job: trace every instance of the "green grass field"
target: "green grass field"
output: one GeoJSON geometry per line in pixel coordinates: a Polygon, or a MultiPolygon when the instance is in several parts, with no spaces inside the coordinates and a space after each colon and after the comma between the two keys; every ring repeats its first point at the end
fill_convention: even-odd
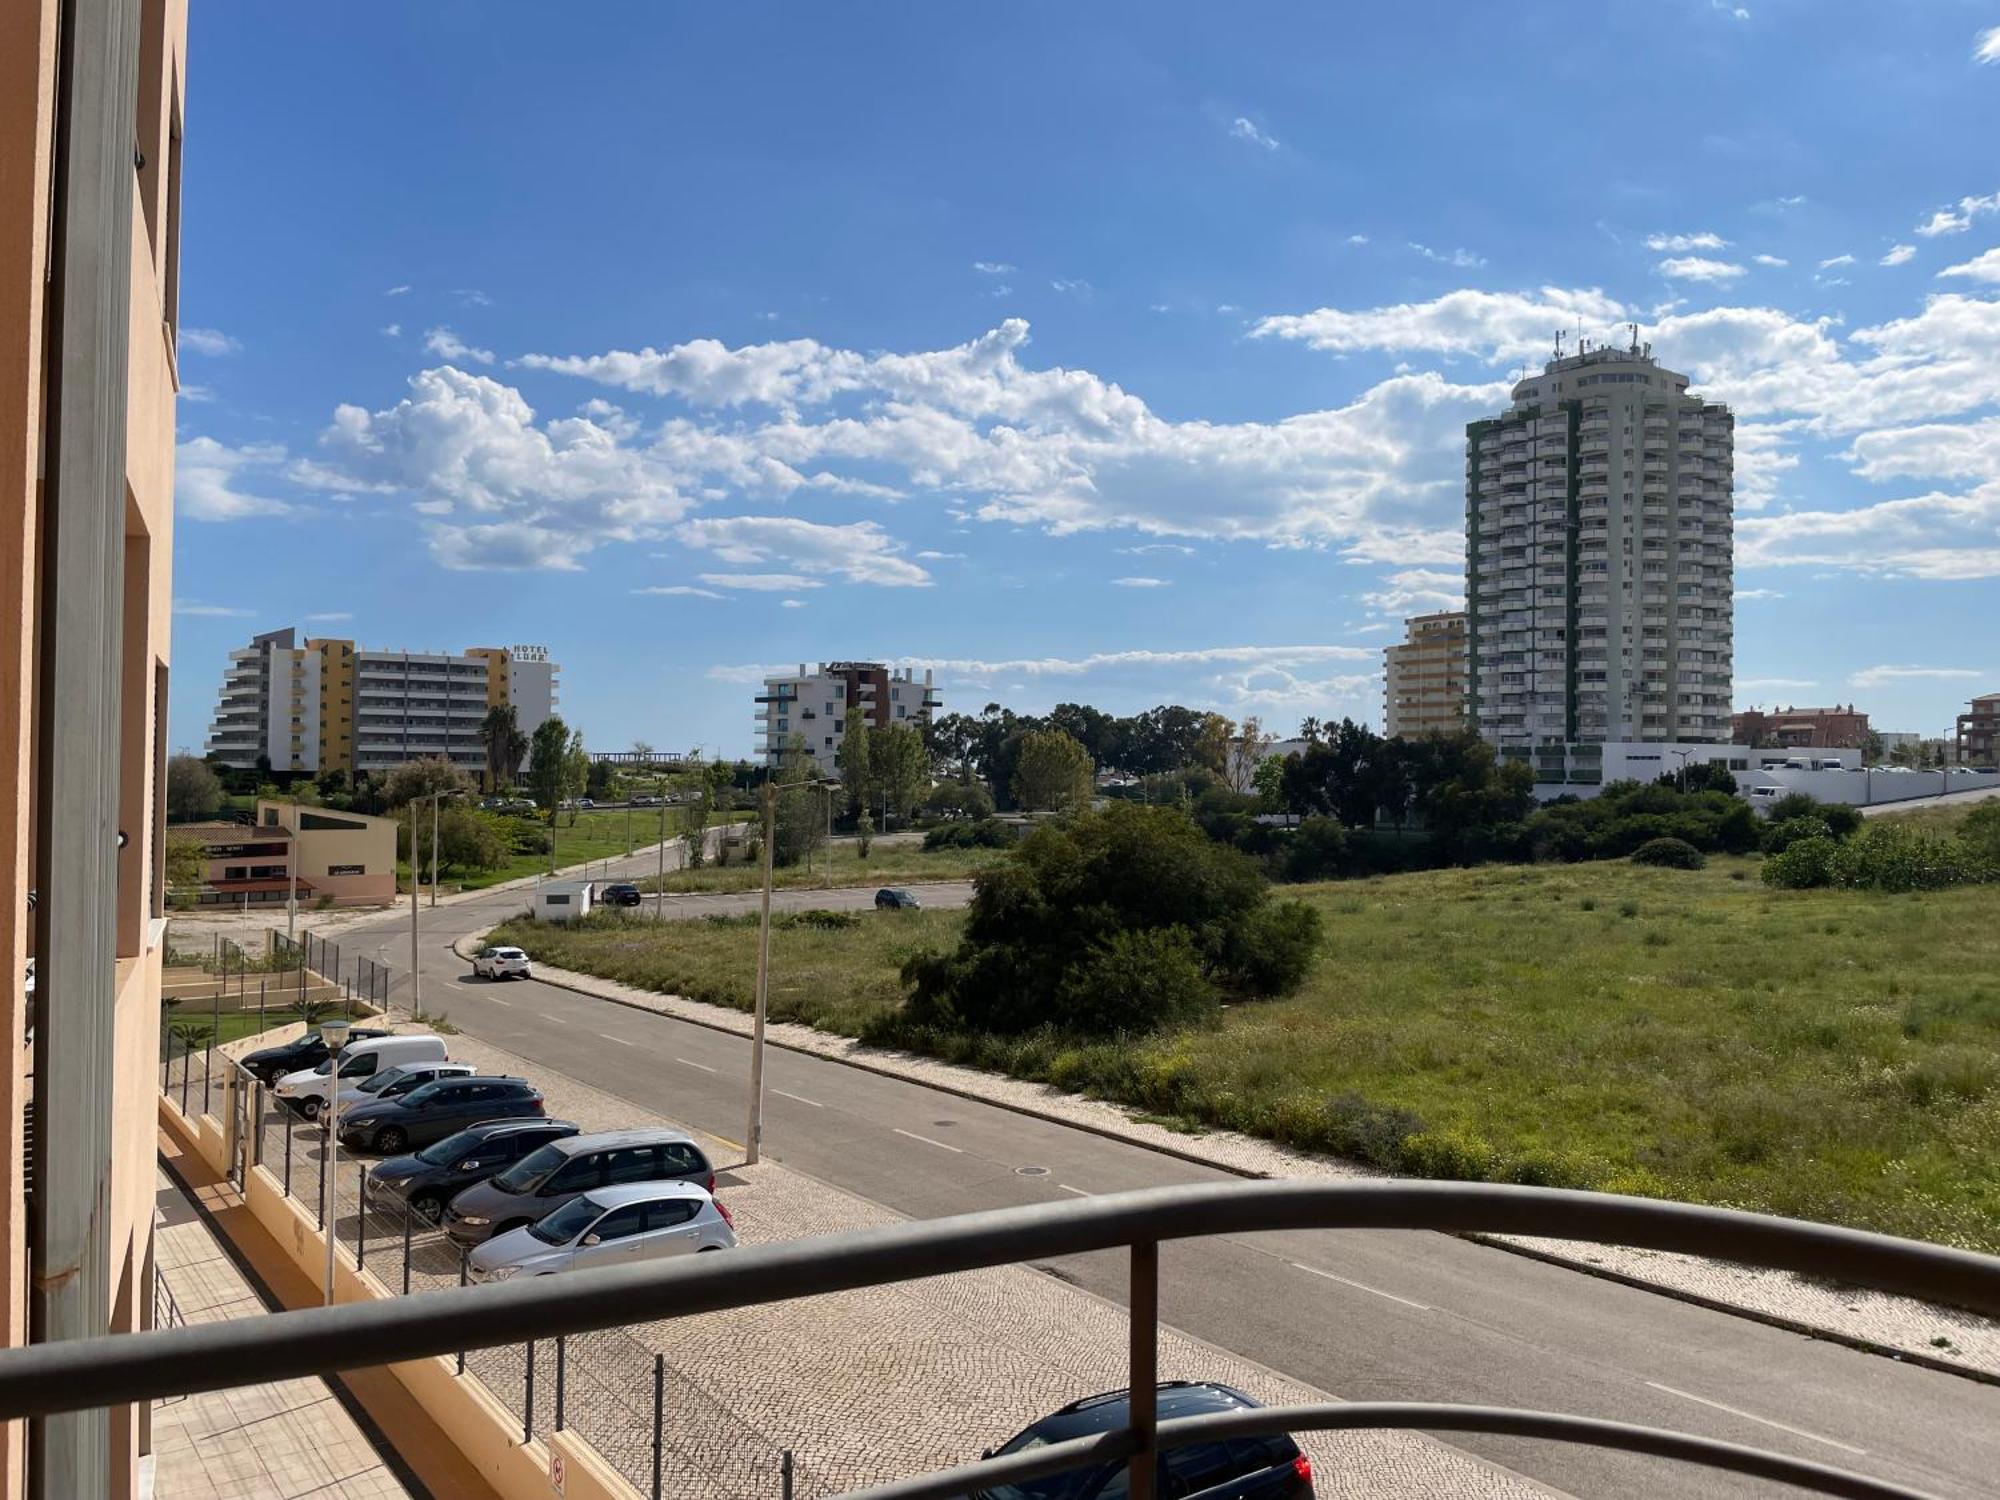
{"type": "MultiPolygon", "coordinates": [[[[1192,1128],[1220,1125],[1432,1175],[1551,1183],[1662,1195],[1843,1223],[2000,1251],[2000,899],[1989,886],[1913,895],[1766,889],[1752,860],[1719,859],[1695,873],[1611,863],[1447,871],[1290,888],[1326,917],[1329,945],[1305,989],[1287,1000],[1233,1005],[1215,1028],[1163,1034],[1122,1045],[962,1037],[929,1039],[939,1053],[1119,1101],[1192,1128]]],[[[852,928],[781,927],[773,936],[773,1014],[851,1035],[893,1019],[901,1000],[895,969],[917,944],[955,941],[955,913],[868,913],[852,928]]],[[[729,1005],[748,1005],[754,972],[754,925],[715,920],[563,932],[518,922],[504,932],[546,962],[729,1005]]]]}
{"type": "Polygon", "coordinates": [[[264,1031],[299,1022],[303,1018],[297,1009],[273,1007],[266,1011],[261,1021],[257,1010],[221,1013],[219,1028],[213,1027],[214,1016],[191,1000],[171,1009],[170,1024],[174,1034],[173,1051],[177,1057],[184,1047],[200,1049],[208,1046],[212,1029],[219,1045],[264,1031]]]}
{"type": "MultiPolygon", "coordinates": [[[[618,857],[659,843],[662,823],[660,808],[579,810],[572,826],[569,813],[560,814],[556,831],[555,862],[563,867],[618,857]]],[[[444,870],[444,885],[446,889],[476,890],[548,871],[549,855],[513,855],[494,869],[483,871],[444,870]]],[[[398,889],[408,892],[410,875],[407,860],[398,860],[398,889]]],[[[669,808],[665,824],[667,838],[680,832],[674,809],[669,808]]],[[[716,822],[741,820],[754,816],[747,811],[718,815],[716,822]]],[[[421,847],[427,852],[429,835],[424,833],[421,847]]]]}
{"type": "MultiPolygon", "coordinates": [[[[832,844],[830,860],[826,849],[817,850],[811,863],[774,870],[773,885],[781,888],[886,885],[967,878],[997,861],[1005,851],[985,848],[924,851],[919,844],[874,844],[868,857],[862,860],[851,840],[832,844]]],[[[719,867],[711,863],[701,869],[668,873],[664,888],[670,892],[741,892],[760,888],[761,866],[737,864],[719,867]]],[[[657,877],[639,882],[649,892],[660,887],[657,877]]]]}

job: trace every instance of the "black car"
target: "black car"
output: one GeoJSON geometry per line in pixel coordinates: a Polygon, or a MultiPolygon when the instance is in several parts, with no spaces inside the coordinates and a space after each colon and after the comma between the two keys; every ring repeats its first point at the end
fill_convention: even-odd
{"type": "Polygon", "coordinates": [[[569,1121],[529,1118],[488,1121],[468,1127],[414,1153],[391,1158],[375,1166],[369,1174],[370,1193],[435,1223],[447,1202],[460,1191],[494,1175],[549,1142],[578,1134],[579,1127],[569,1121]]]}
{"type": "Polygon", "coordinates": [[[874,905],[879,910],[912,909],[921,909],[921,904],[914,892],[901,888],[884,888],[877,891],[874,898],[874,905]]]}
{"type": "MultiPolygon", "coordinates": [[[[1288,1435],[1271,1435],[1184,1444],[1166,1448],[1159,1458],[1158,1494],[1184,1500],[1310,1500],[1314,1493],[1311,1463],[1288,1435]]],[[[1077,1400],[1026,1429],[984,1457],[1003,1455],[1124,1427],[1129,1421],[1129,1393],[1123,1389],[1077,1400]]],[[[985,1500],[1086,1500],[1125,1494],[1125,1462],[1120,1460],[981,1492],[985,1500]]],[[[1262,1404],[1234,1388],[1211,1382],[1165,1382],[1156,1389],[1159,1421],[1253,1408],[1262,1404]]]]}
{"type": "Polygon", "coordinates": [[[517,1077],[475,1076],[438,1079],[392,1101],[371,1102],[350,1107],[340,1118],[340,1144],[353,1149],[370,1149],[391,1155],[441,1140],[476,1122],[506,1118],[541,1117],[544,1113],[543,1095],[525,1080],[517,1077]]]}
{"type": "Polygon", "coordinates": [[[642,895],[637,885],[629,883],[613,883],[602,887],[597,898],[599,904],[610,906],[633,907],[642,905],[642,895]]]}
{"type": "MultiPolygon", "coordinates": [[[[253,1051],[241,1059],[244,1067],[266,1085],[273,1084],[288,1073],[316,1068],[327,1056],[326,1045],[316,1031],[309,1030],[305,1035],[289,1043],[253,1051]]],[[[381,1028],[353,1027],[348,1032],[349,1042],[392,1035],[389,1030],[381,1028]]]]}

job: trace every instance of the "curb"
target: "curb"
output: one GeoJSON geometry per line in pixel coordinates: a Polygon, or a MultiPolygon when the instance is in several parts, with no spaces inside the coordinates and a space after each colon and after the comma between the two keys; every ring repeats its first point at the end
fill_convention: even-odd
{"type": "MultiPolygon", "coordinates": [[[[1478,1231],[1466,1231],[1453,1236],[1481,1246],[1824,1342],[1999,1388],[2000,1373],[1954,1363],[1927,1354],[1657,1282],[1478,1231]]],[[[1078,1131],[1247,1180],[1273,1180],[1273,1174],[1220,1162],[1190,1150],[1141,1139],[1107,1126],[1073,1120],[1027,1104],[995,1098],[968,1088],[912,1076],[889,1065],[846,1056],[831,1056],[766,1035],[765,1046],[921,1087],[1078,1131]]],[[[537,973],[535,978],[552,987],[645,1014],[747,1039],[750,1033],[704,1018],[661,1010],[537,973]]],[[[484,933],[467,935],[452,944],[452,952],[463,959],[460,944],[482,940],[484,933]]]]}

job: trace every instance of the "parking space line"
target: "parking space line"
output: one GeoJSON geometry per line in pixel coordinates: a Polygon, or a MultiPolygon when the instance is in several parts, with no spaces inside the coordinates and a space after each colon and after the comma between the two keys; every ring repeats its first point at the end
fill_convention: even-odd
{"type": "Polygon", "coordinates": [[[545,1014],[540,1018],[547,1022],[555,1024],[568,1024],[567,1020],[561,1017],[547,1014],[545,1014]]]}
{"type": "Polygon", "coordinates": [[[1074,1195],[1081,1196],[1093,1196],[1088,1191],[1062,1183],[1057,1183],[1056,1186],[1061,1190],[1074,1195]]]}
{"type": "Polygon", "coordinates": [[[1799,1428],[1650,1380],[1643,1383],[1649,1387],[1801,1438],[1819,1443],[1856,1456],[1867,1456],[1867,1450],[1799,1428]]]}
{"type": "Polygon", "coordinates": [[[909,1138],[956,1154],[965,1154],[962,1148],[955,1147],[928,1137],[896,1127],[892,1127],[893,1132],[909,1138]]]}
{"type": "Polygon", "coordinates": [[[717,1068],[681,1057],[677,1057],[673,1060],[688,1066],[711,1074],[719,1072],[717,1068]]]}
{"type": "Polygon", "coordinates": [[[774,1087],[771,1092],[778,1095],[815,1108],[824,1108],[822,1104],[782,1089],[778,1089],[774,1087]]]}
{"type": "Polygon", "coordinates": [[[598,1033],[601,1039],[607,1040],[621,1045],[632,1046],[636,1044],[626,1039],[603,1033],[598,1033]]]}
{"type": "Polygon", "coordinates": [[[512,1008],[512,1002],[489,996],[490,1003],[507,1008],[512,1008]]]}
{"type": "Polygon", "coordinates": [[[1295,1269],[1357,1289],[1417,1310],[1429,1311],[1433,1309],[1429,1306],[1299,1262],[1289,1262],[1295,1269]]]}

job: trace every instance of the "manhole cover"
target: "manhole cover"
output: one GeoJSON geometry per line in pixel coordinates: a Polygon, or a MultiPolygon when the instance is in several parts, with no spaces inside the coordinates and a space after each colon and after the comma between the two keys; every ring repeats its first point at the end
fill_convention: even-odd
{"type": "Polygon", "coordinates": [[[1026,1177],[1037,1177],[1049,1174],[1050,1169],[1040,1166],[1022,1166],[1015,1169],[1017,1174],[1026,1177]]]}

